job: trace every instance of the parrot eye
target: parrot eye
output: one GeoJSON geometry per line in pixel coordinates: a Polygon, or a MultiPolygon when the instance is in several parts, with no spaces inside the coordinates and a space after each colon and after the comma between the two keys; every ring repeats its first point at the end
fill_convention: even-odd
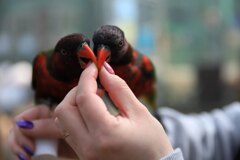
{"type": "Polygon", "coordinates": [[[122,42],[124,41],[120,41],[118,45],[121,47],[122,47],[124,43],[122,42]]]}
{"type": "Polygon", "coordinates": [[[68,55],[67,54],[67,52],[63,49],[59,52],[64,56],[68,55]]]}

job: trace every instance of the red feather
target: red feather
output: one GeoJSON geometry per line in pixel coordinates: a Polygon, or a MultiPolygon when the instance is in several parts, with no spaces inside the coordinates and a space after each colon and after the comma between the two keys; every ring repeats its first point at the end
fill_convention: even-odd
{"type": "Polygon", "coordinates": [[[33,87],[35,90],[35,98],[38,100],[44,99],[48,99],[53,102],[60,102],[65,96],[73,87],[77,85],[78,81],[78,79],[73,79],[73,80],[69,82],[65,82],[55,79],[51,74],[48,69],[47,64],[47,57],[45,53],[40,53],[35,59],[33,63],[33,70],[32,83],[33,87]]]}

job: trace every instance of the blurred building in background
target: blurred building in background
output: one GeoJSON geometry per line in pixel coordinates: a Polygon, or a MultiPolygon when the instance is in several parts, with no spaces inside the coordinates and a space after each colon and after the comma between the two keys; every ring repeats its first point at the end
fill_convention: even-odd
{"type": "MultiPolygon", "coordinates": [[[[39,1],[23,0],[19,1],[15,0],[2,0],[0,3],[0,118],[0,126],[2,139],[0,139],[3,145],[10,126],[10,118],[19,112],[23,110],[26,105],[32,102],[31,79],[31,63],[36,54],[40,51],[52,48],[60,38],[68,34],[76,32],[81,32],[90,38],[96,28],[103,24],[111,24],[116,25],[123,29],[128,40],[131,44],[141,52],[149,56],[153,61],[156,68],[158,80],[158,100],[159,106],[169,106],[177,109],[183,112],[197,112],[222,106],[233,101],[240,100],[240,2],[236,0],[180,0],[176,1],[172,0],[65,0],[54,0],[50,1],[44,0],[39,1]]],[[[0,159],[9,159],[10,154],[0,154],[0,159]]],[[[8,153],[8,151],[4,145],[1,149],[8,153]]]]}

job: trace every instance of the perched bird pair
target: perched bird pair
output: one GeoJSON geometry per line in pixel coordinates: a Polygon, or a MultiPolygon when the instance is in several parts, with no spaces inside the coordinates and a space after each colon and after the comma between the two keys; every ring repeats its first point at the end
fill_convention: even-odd
{"type": "Polygon", "coordinates": [[[54,49],[47,52],[39,53],[33,61],[33,69],[32,86],[35,91],[35,98],[37,103],[43,103],[48,102],[49,105],[57,104],[62,101],[65,96],[73,87],[77,85],[80,76],[85,67],[90,60],[94,62],[97,66],[99,70],[106,60],[112,67],[117,75],[124,79],[137,97],[147,97],[153,109],[156,107],[155,102],[155,73],[153,65],[148,57],[137,52],[127,41],[122,30],[115,26],[107,25],[103,25],[94,32],[92,40],[94,44],[92,52],[90,46],[90,40],[80,33],[68,35],[58,41],[54,49]]]}

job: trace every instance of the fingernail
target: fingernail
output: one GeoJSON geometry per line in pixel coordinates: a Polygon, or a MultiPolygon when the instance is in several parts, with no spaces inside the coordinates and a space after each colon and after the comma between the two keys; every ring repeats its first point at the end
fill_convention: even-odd
{"type": "Polygon", "coordinates": [[[17,120],[16,123],[16,125],[20,127],[21,128],[28,129],[32,129],[33,127],[33,123],[31,121],[23,120],[17,120]]]}
{"type": "Polygon", "coordinates": [[[106,62],[104,62],[104,66],[107,71],[111,74],[115,74],[115,73],[111,66],[106,62]]]}
{"type": "Polygon", "coordinates": [[[19,160],[26,160],[25,156],[21,153],[20,153],[16,156],[18,156],[19,160]]]}
{"type": "Polygon", "coordinates": [[[22,147],[26,152],[28,155],[33,156],[34,152],[25,144],[23,144],[22,147]]]}

